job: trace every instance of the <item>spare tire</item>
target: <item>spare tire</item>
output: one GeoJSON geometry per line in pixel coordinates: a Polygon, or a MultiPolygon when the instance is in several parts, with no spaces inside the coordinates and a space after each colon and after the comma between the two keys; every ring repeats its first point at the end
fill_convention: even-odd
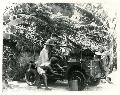
{"type": "Polygon", "coordinates": [[[25,75],[25,80],[27,84],[31,86],[34,85],[35,85],[35,84],[38,74],[36,70],[37,69],[28,69],[25,75]]]}

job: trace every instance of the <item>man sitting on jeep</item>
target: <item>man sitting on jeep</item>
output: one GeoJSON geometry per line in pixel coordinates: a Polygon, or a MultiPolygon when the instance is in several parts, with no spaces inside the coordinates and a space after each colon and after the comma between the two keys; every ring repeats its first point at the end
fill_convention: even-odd
{"type": "Polygon", "coordinates": [[[45,73],[45,70],[42,68],[49,68],[51,72],[57,75],[60,75],[56,73],[52,70],[52,69],[50,65],[51,52],[54,47],[55,49],[56,43],[57,45],[58,36],[56,34],[52,34],[50,39],[47,40],[44,46],[44,47],[40,53],[40,55],[38,61],[35,62],[35,63],[37,67],[37,72],[41,75],[43,76],[44,81],[46,89],[49,90],[48,86],[47,85],[47,77],[45,73]]]}

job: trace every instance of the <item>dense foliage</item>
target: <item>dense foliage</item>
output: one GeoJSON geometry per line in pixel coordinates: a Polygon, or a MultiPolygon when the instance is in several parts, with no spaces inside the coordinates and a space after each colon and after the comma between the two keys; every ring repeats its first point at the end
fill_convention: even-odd
{"type": "MultiPolygon", "coordinates": [[[[111,27],[110,26],[111,21],[109,21],[109,18],[107,14],[103,9],[101,3],[96,6],[95,6],[90,3],[79,4],[67,3],[48,3],[44,4],[38,3],[40,4],[28,3],[21,3],[17,4],[13,4],[12,6],[7,6],[3,15],[3,24],[5,28],[4,32],[8,32],[14,34],[14,37],[11,38],[12,40],[17,42],[16,48],[20,51],[24,51],[28,50],[32,52],[41,49],[45,41],[49,38],[50,38],[51,33],[55,33],[64,38],[67,35],[70,39],[78,44],[82,45],[84,47],[90,48],[90,49],[98,51],[109,51],[113,46],[114,48],[114,53],[116,53],[116,39],[113,33],[114,31],[115,30],[110,31],[111,27]],[[114,40],[114,45],[113,43],[114,40]]],[[[7,63],[8,59],[5,60],[7,61],[3,61],[3,68],[6,63],[7,63]]],[[[4,49],[2,51],[6,52],[10,50],[4,49]]],[[[8,69],[9,65],[5,67],[8,69]]],[[[9,55],[5,57],[9,58],[9,55]]],[[[9,54],[11,53],[7,53],[5,54],[9,54]]],[[[5,70],[7,69],[2,68],[5,70]]],[[[19,66],[19,64],[16,65],[19,66]]],[[[16,67],[15,64],[14,67],[16,67]]]]}

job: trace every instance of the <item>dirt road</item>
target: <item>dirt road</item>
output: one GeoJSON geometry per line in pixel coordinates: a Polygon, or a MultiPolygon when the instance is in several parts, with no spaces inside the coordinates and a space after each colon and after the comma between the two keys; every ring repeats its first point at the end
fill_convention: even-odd
{"type": "MultiPolygon", "coordinates": [[[[18,82],[14,81],[16,82],[9,82],[9,84],[10,84],[12,88],[4,89],[3,91],[3,95],[7,95],[7,94],[13,92],[11,93],[17,92],[22,93],[20,92],[25,93],[30,93],[34,92],[35,93],[47,91],[47,90],[44,89],[44,86],[41,87],[43,88],[38,89],[34,86],[28,86],[27,83],[23,82],[18,82]]],[[[100,84],[96,86],[90,86],[92,87],[88,86],[83,90],[86,91],[105,91],[116,90],[118,89],[117,82],[117,78],[116,74],[117,75],[116,71],[114,72],[110,75],[109,75],[112,79],[112,84],[110,84],[106,81],[105,80],[101,80],[100,84]]],[[[66,91],[70,91],[69,90],[68,86],[67,81],[64,81],[60,82],[62,81],[58,81],[53,85],[49,85],[49,86],[52,90],[50,91],[61,91],[59,92],[63,91],[62,92],[66,91]]]]}

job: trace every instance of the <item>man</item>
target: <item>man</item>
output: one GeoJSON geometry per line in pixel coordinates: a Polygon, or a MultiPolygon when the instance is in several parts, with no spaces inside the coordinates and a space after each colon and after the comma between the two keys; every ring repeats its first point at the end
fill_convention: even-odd
{"type": "Polygon", "coordinates": [[[35,63],[37,67],[37,71],[41,76],[42,74],[43,80],[44,78],[44,82],[46,89],[46,90],[50,90],[47,85],[47,77],[44,70],[42,69],[46,67],[49,68],[54,74],[54,72],[51,67],[50,64],[51,52],[53,48],[53,46],[54,48],[57,43],[58,37],[56,34],[52,34],[50,39],[47,40],[44,46],[44,47],[40,53],[40,55],[38,61],[35,62],[35,63]]]}

